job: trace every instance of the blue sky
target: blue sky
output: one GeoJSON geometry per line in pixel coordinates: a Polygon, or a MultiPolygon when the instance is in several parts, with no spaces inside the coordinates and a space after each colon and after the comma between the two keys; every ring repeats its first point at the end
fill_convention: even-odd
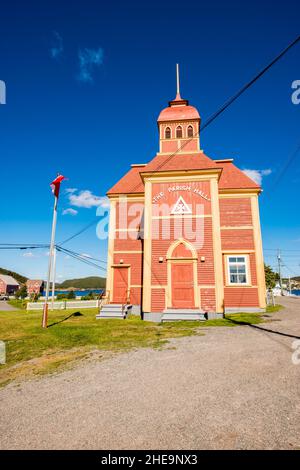
{"type": "MultiPolygon", "coordinates": [[[[158,1],[144,2],[56,1],[33,2],[7,1],[1,8],[0,53],[0,80],[5,81],[7,92],[6,105],[0,105],[1,204],[0,243],[48,243],[50,234],[53,198],[49,186],[58,171],[69,178],[63,187],[77,190],[67,193],[62,190],[59,211],[57,241],[64,240],[94,219],[99,198],[126,172],[131,163],[149,161],[158,149],[157,117],[160,111],[175,94],[175,62],[181,63],[181,94],[197,107],[204,121],[258,71],[299,34],[299,2],[290,0],[283,2],[259,1],[247,2],[158,1]],[[62,214],[69,209],[76,212],[62,214]]],[[[300,157],[299,152],[283,174],[286,162],[300,144],[299,120],[300,106],[292,103],[292,82],[300,79],[300,43],[201,134],[201,146],[211,158],[233,158],[240,169],[266,170],[262,180],[264,191],[260,201],[264,248],[267,262],[275,264],[275,249],[282,248],[285,266],[284,274],[300,274],[300,228],[299,215],[300,157]]],[[[27,252],[0,250],[0,266],[12,269],[31,277],[46,277],[47,250],[27,252]]],[[[97,240],[95,226],[67,244],[66,248],[106,260],[106,242],[97,240]]],[[[102,273],[96,269],[58,255],[57,278],[61,279],[102,273]]]]}

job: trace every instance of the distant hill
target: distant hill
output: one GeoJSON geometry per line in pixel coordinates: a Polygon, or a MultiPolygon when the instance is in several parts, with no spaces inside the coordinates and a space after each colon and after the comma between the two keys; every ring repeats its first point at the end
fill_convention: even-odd
{"type": "MultiPolygon", "coordinates": [[[[106,284],[106,279],[101,277],[95,276],[80,278],[66,280],[60,284],[57,283],[56,286],[59,289],[67,289],[73,287],[77,289],[94,289],[105,288],[106,284]]],[[[28,278],[13,271],[8,270],[0,267],[0,274],[9,275],[13,277],[17,281],[21,284],[25,284],[28,278]]]]}
{"type": "Polygon", "coordinates": [[[8,270],[0,267],[0,274],[12,276],[15,280],[21,284],[25,284],[28,278],[13,271],[8,270]]]}
{"type": "Polygon", "coordinates": [[[59,289],[66,289],[74,287],[74,288],[81,289],[94,289],[105,288],[106,283],[106,279],[101,277],[96,276],[92,276],[90,277],[71,279],[67,280],[55,286],[59,289]]]}

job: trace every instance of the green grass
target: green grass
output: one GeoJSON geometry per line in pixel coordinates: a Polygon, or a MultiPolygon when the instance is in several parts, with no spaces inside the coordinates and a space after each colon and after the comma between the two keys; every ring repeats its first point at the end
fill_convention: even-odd
{"type": "Polygon", "coordinates": [[[97,355],[97,357],[121,351],[127,351],[134,348],[145,347],[159,348],[164,346],[170,338],[174,338],[199,334],[202,327],[223,326],[234,327],[239,323],[243,324],[249,323],[254,324],[265,321],[261,314],[240,314],[228,315],[222,319],[211,320],[204,322],[179,322],[159,324],[141,321],[138,317],[132,316],[125,320],[96,320],[97,309],[83,309],[80,310],[49,311],[48,329],[41,329],[41,311],[24,312],[24,310],[0,312],[0,340],[6,341],[7,364],[0,366],[0,386],[12,380],[28,378],[41,374],[48,373],[67,366],[80,359],[97,355]]]}
{"type": "Polygon", "coordinates": [[[9,304],[14,307],[18,309],[26,309],[27,303],[27,301],[26,300],[16,299],[12,299],[8,301],[9,304]]]}
{"type": "Polygon", "coordinates": [[[132,316],[126,320],[96,320],[97,309],[82,309],[78,316],[71,315],[79,310],[49,311],[49,325],[54,324],[46,329],[41,329],[41,318],[42,312],[6,311],[0,312],[0,339],[6,342],[7,364],[0,367],[0,384],[15,379],[32,376],[52,371],[75,360],[90,356],[95,350],[101,353],[125,351],[138,347],[162,347],[169,338],[179,337],[196,334],[199,323],[193,325],[186,323],[182,325],[161,325],[142,321],[136,317],[132,316]]]}
{"type": "Polygon", "coordinates": [[[279,311],[285,308],[285,307],[279,304],[277,304],[273,306],[268,306],[266,310],[266,313],[274,313],[279,311]]]}

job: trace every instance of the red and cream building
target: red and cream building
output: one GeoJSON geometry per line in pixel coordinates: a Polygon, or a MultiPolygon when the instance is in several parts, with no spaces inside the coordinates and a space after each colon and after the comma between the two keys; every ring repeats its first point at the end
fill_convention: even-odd
{"type": "Polygon", "coordinates": [[[157,321],[180,318],[200,318],[205,312],[207,317],[216,317],[227,312],[258,311],[265,309],[265,282],[258,200],[261,188],[233,164],[233,159],[215,160],[205,155],[200,145],[201,121],[198,111],[178,94],[158,116],[159,152],[148,164],[133,164],[130,169],[107,193],[110,200],[110,216],[107,283],[107,297],[110,304],[132,304],[135,311],[141,311],[144,319],[157,321]]]}
{"type": "Polygon", "coordinates": [[[44,281],[42,280],[27,280],[26,285],[28,295],[42,294],[44,289],[44,281]]]}

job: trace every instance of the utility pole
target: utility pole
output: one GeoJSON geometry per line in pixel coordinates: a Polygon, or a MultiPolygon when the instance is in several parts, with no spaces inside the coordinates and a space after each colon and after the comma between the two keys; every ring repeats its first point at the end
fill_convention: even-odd
{"type": "Polygon", "coordinates": [[[289,293],[291,296],[291,278],[289,274],[289,293]]]}
{"type": "Polygon", "coordinates": [[[279,279],[281,294],[283,296],[282,278],[281,275],[281,254],[279,248],[278,251],[277,257],[278,265],[278,269],[279,279]]]}

